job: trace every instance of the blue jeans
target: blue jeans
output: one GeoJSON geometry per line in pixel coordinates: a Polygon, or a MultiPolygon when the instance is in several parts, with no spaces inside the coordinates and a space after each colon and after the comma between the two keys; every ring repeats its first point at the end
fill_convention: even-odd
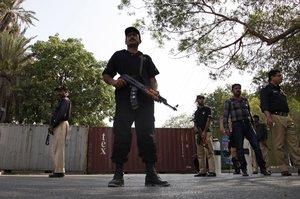
{"type": "Polygon", "coordinates": [[[259,144],[259,143],[256,136],[255,131],[252,125],[249,120],[242,120],[238,121],[232,122],[232,128],[233,138],[236,145],[237,152],[237,156],[241,165],[240,167],[243,171],[247,169],[247,163],[245,158],[243,145],[245,137],[249,142],[255,154],[258,166],[260,167],[260,171],[262,172],[266,171],[265,164],[259,144]]]}

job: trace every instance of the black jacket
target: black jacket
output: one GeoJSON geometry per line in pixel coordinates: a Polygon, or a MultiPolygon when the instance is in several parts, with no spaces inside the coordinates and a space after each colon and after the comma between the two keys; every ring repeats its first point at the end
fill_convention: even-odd
{"type": "Polygon", "coordinates": [[[54,128],[58,126],[62,121],[68,121],[70,119],[71,115],[71,102],[69,98],[65,96],[65,97],[60,98],[53,114],[52,115],[50,125],[54,128]]]}

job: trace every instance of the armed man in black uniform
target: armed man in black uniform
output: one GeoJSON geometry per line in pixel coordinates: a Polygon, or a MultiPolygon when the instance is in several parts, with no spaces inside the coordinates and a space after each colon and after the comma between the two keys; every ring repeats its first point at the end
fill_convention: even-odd
{"type": "Polygon", "coordinates": [[[58,92],[59,100],[54,112],[52,115],[48,131],[53,135],[52,152],[54,163],[55,168],[53,173],[48,176],[50,177],[64,177],[65,173],[65,144],[66,138],[69,128],[69,120],[71,116],[71,102],[69,98],[68,97],[68,92],[67,88],[63,85],[58,87],[55,90],[58,92]]]}
{"type": "Polygon", "coordinates": [[[125,29],[125,42],[127,46],[127,50],[121,50],[114,53],[110,59],[103,73],[103,78],[106,83],[115,87],[115,93],[116,109],[113,126],[114,138],[113,153],[111,159],[115,163],[116,167],[115,173],[113,178],[108,185],[110,187],[117,187],[124,186],[124,181],[123,174],[124,170],[123,166],[127,159],[128,153],[130,152],[132,136],[131,131],[131,127],[134,121],[137,138],[137,143],[139,150],[139,154],[146,166],[146,173],[145,186],[169,186],[169,182],[161,180],[156,171],[154,166],[157,160],[156,147],[154,140],[154,132],[155,128],[154,123],[154,100],[158,100],[158,96],[153,98],[150,97],[141,92],[135,90],[127,85],[125,80],[121,78],[117,79],[113,79],[117,74],[122,75],[126,74],[149,87],[155,91],[157,91],[157,82],[155,76],[159,74],[159,73],[150,56],[144,54],[138,50],[138,47],[141,42],[141,36],[139,31],[134,27],[129,27],[125,29]]]}
{"type": "Polygon", "coordinates": [[[260,94],[261,108],[266,117],[266,122],[270,129],[274,146],[276,156],[282,176],[290,176],[291,174],[288,170],[287,152],[285,149],[287,144],[288,152],[292,161],[298,169],[298,173],[300,176],[300,151],[298,138],[294,127],[294,123],[292,119],[289,115],[289,107],[287,102],[287,98],[285,94],[280,87],[283,77],[280,70],[271,70],[268,74],[269,84],[261,90],[260,94]]]}
{"type": "Polygon", "coordinates": [[[212,177],[216,177],[215,166],[214,150],[212,144],[212,133],[210,129],[212,118],[212,112],[210,107],[204,105],[205,103],[205,98],[203,95],[199,95],[196,97],[197,109],[194,114],[194,132],[195,130],[197,137],[196,136],[197,143],[196,143],[198,162],[199,160],[199,173],[194,176],[196,177],[207,176],[212,177]],[[207,161],[208,163],[208,173],[207,170],[207,161]]]}

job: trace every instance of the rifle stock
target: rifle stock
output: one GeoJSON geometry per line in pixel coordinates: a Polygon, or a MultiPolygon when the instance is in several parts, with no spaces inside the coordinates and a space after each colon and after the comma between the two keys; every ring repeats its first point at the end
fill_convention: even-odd
{"type": "Polygon", "coordinates": [[[48,132],[46,139],[45,144],[45,145],[49,145],[50,135],[48,132]]]}
{"type": "Polygon", "coordinates": [[[45,145],[49,145],[50,138],[50,134],[53,134],[53,130],[52,132],[48,127],[48,131],[47,136],[45,141],[45,145]]]}
{"type": "Polygon", "coordinates": [[[158,92],[148,87],[147,87],[143,84],[136,80],[130,76],[126,74],[125,74],[120,77],[120,78],[124,80],[130,85],[133,87],[134,87],[151,97],[154,98],[158,97],[158,102],[162,103],[167,106],[174,110],[174,111],[178,111],[177,110],[178,105],[174,106],[169,105],[166,99],[161,96],[160,96],[158,92]]]}

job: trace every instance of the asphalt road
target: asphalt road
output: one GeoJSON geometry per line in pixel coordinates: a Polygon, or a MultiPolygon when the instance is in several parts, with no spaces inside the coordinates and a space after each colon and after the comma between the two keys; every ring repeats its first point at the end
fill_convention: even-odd
{"type": "Polygon", "coordinates": [[[265,177],[259,174],[246,177],[240,175],[226,174],[222,174],[216,177],[194,177],[193,174],[161,174],[162,179],[170,182],[171,187],[144,187],[144,174],[125,174],[125,186],[116,188],[107,187],[107,183],[111,180],[112,175],[67,175],[63,178],[48,178],[48,175],[44,174],[31,175],[27,174],[19,175],[12,174],[8,175],[0,175],[0,198],[11,199],[15,198],[34,199],[63,199],[78,199],[76,198],[89,199],[95,198],[104,199],[153,199],[151,198],[164,199],[230,199],[300,199],[300,176],[294,172],[292,176],[286,177],[282,177],[279,173],[275,173],[270,176],[265,177]]]}

